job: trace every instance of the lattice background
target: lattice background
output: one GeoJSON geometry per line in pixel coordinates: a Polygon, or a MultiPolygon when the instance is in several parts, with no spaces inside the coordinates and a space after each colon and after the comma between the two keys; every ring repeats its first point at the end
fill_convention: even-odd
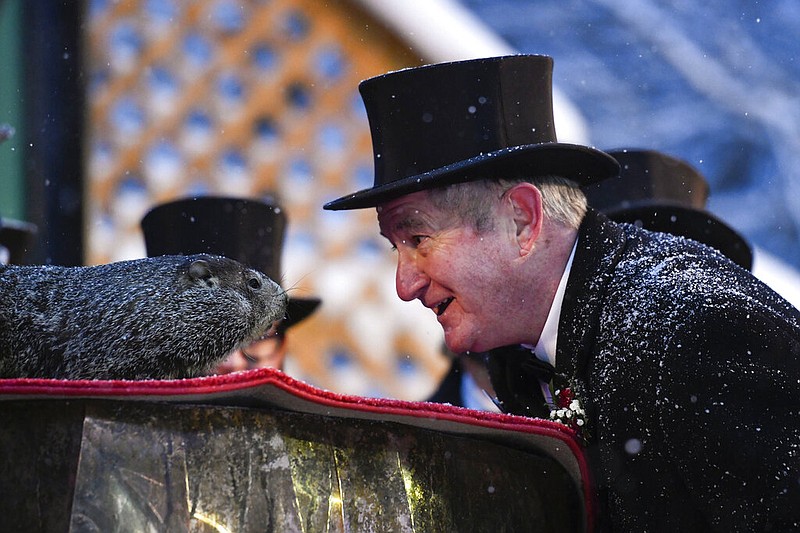
{"type": "Polygon", "coordinates": [[[418,304],[400,302],[394,291],[394,257],[378,234],[374,210],[326,213],[321,207],[326,201],[372,184],[373,171],[369,132],[357,86],[361,79],[423,61],[379,24],[345,0],[93,0],[87,3],[88,124],[87,265],[146,256],[138,221],[151,206],[174,198],[205,193],[249,197],[277,194],[288,212],[289,228],[283,257],[284,285],[302,294],[321,296],[324,305],[311,318],[290,330],[287,373],[323,388],[350,394],[420,399],[430,393],[447,365],[440,352],[441,332],[433,317],[418,304]]]}

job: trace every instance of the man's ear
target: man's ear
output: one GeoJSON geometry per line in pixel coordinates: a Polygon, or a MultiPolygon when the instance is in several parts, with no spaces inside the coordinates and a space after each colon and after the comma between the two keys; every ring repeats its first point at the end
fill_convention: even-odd
{"type": "Polygon", "coordinates": [[[512,209],[516,230],[516,239],[519,246],[521,256],[527,255],[533,250],[534,244],[538,238],[542,228],[543,219],[543,212],[541,192],[531,183],[524,182],[516,185],[506,193],[512,209]]]}

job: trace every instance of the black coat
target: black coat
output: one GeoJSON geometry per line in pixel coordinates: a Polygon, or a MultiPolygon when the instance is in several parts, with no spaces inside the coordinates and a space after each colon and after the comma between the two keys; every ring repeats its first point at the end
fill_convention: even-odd
{"type": "MultiPolygon", "coordinates": [[[[683,239],[612,222],[590,209],[582,225],[560,317],[555,370],[584,388],[582,396],[588,415],[588,455],[598,493],[603,531],[779,531],[800,529],[800,312],[745,270],[705,246],[683,239]]],[[[510,412],[524,412],[502,385],[495,388],[510,412]]]]}
{"type": "Polygon", "coordinates": [[[448,372],[445,374],[436,390],[425,401],[429,402],[450,404],[456,406],[464,406],[464,401],[462,392],[463,376],[464,372],[460,358],[454,357],[451,362],[448,372]]]}

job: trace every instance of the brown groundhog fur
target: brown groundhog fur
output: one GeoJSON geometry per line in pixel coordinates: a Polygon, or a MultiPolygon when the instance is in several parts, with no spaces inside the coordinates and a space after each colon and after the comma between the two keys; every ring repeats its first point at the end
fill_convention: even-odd
{"type": "Polygon", "coordinates": [[[275,321],[285,316],[286,292],[263,273],[247,268],[234,260],[212,255],[165,256],[86,267],[30,266],[0,266],[0,378],[108,379],[168,379],[190,377],[206,374],[232,350],[263,335],[275,321]]]}

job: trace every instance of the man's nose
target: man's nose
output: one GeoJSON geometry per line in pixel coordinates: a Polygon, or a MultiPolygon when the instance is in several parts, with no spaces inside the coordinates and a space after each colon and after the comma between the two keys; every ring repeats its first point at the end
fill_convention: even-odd
{"type": "Polygon", "coordinates": [[[404,254],[398,257],[398,261],[396,275],[396,290],[399,297],[405,301],[410,301],[420,297],[421,290],[428,284],[428,278],[419,267],[415,258],[408,254],[404,254]]]}

